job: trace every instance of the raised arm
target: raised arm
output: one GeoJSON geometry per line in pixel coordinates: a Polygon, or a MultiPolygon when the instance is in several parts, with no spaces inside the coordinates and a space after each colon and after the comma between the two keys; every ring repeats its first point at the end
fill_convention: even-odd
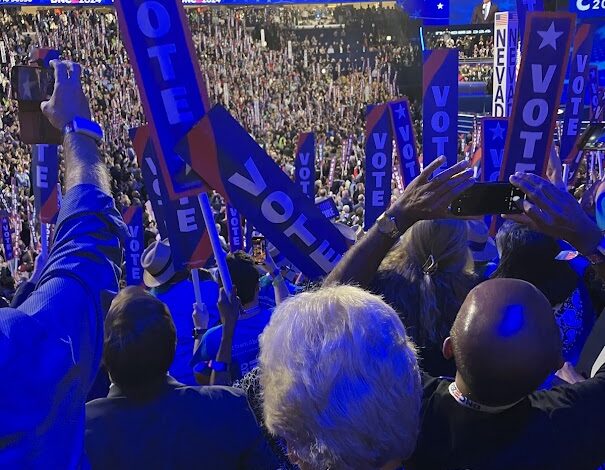
{"type": "Polygon", "coordinates": [[[397,230],[391,233],[379,222],[374,225],[365,236],[352,247],[325,280],[324,285],[330,285],[342,283],[355,283],[365,288],[372,280],[384,258],[402,234],[416,222],[420,220],[436,219],[448,217],[448,207],[456,197],[473,184],[472,176],[473,172],[468,167],[468,162],[463,161],[446,170],[433,178],[429,179],[435,170],[445,162],[445,157],[440,157],[433,162],[410,184],[406,188],[402,195],[385,213],[387,218],[394,221],[397,230]]]}
{"type": "MultiPolygon", "coordinates": [[[[71,133],[64,140],[66,191],[57,221],[53,245],[47,262],[34,291],[17,310],[5,309],[0,312],[0,369],[11,382],[20,384],[17,391],[12,387],[0,387],[0,399],[6,412],[0,423],[0,440],[16,443],[15,452],[0,454],[0,467],[11,468],[30,461],[32,455],[49,455],[46,465],[59,468],[78,466],[81,461],[85,399],[101,359],[103,318],[113,293],[117,292],[122,252],[121,242],[128,233],[109,193],[108,175],[94,140],[90,137],[71,133]],[[43,433],[47,444],[40,443],[39,437],[43,433]]],[[[43,111],[53,125],[61,129],[75,117],[90,118],[90,110],[81,88],[78,65],[64,62],[53,62],[55,73],[55,87],[52,99],[42,105],[43,111]]]]}

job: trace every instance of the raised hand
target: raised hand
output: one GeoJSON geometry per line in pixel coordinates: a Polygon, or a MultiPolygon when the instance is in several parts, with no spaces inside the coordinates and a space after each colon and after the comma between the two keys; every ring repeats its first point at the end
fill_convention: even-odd
{"type": "Polygon", "coordinates": [[[54,70],[55,79],[54,90],[50,100],[41,103],[41,110],[55,128],[62,130],[66,124],[70,122],[76,117],[81,117],[87,119],[91,118],[90,106],[88,100],[84,94],[80,80],[81,70],[81,66],[77,63],[66,61],[52,60],[50,63],[54,70]]]}
{"type": "Polygon", "coordinates": [[[527,225],[533,229],[558,239],[562,239],[567,241],[583,254],[589,254],[593,252],[601,240],[602,235],[596,223],[591,220],[576,200],[567,191],[556,187],[548,181],[534,174],[524,173],[517,173],[510,177],[510,182],[526,194],[527,198],[523,203],[524,214],[512,215],[504,215],[503,217],[527,225]]]}
{"type": "Polygon", "coordinates": [[[450,216],[449,207],[453,200],[463,192],[474,184],[473,173],[467,161],[462,161],[439,174],[431,179],[432,173],[445,162],[445,157],[441,156],[425,168],[415,180],[406,187],[402,195],[388,210],[388,214],[394,216],[400,229],[404,224],[412,224],[417,221],[443,218],[450,216]]]}

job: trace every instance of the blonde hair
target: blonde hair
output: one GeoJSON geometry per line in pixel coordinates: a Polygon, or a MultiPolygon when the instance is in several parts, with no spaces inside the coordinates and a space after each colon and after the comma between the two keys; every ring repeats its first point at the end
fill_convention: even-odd
{"type": "Polygon", "coordinates": [[[410,456],[415,447],[419,426],[421,395],[420,375],[415,349],[395,311],[377,296],[352,286],[335,286],[294,296],[278,306],[261,337],[260,369],[265,423],[270,432],[285,439],[290,451],[310,468],[317,469],[338,468],[375,469],[394,459],[404,460],[410,456]]]}
{"type": "Polygon", "coordinates": [[[379,268],[375,289],[384,296],[387,302],[398,310],[405,325],[412,329],[411,333],[417,344],[425,346],[428,342],[439,346],[448,335],[458,310],[468,293],[477,284],[471,252],[468,247],[467,226],[465,220],[443,220],[421,221],[413,225],[402,237],[400,241],[386,256],[379,268]]]}

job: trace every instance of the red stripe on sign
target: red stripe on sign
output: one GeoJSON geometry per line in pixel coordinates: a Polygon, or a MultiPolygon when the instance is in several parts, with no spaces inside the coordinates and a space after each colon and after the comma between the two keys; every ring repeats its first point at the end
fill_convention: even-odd
{"type": "Polygon", "coordinates": [[[54,220],[59,210],[58,197],[58,190],[55,184],[48,198],[43,205],[40,210],[40,219],[42,223],[54,223],[54,220]]]}
{"type": "Polygon", "coordinates": [[[200,175],[204,175],[204,181],[211,187],[225,198],[227,204],[229,201],[228,194],[223,183],[218,160],[218,153],[212,125],[207,113],[193,128],[188,134],[186,138],[189,146],[190,157],[193,170],[200,175]]]}
{"type": "Polygon", "coordinates": [[[431,51],[428,57],[423,66],[423,94],[426,94],[428,90],[432,83],[435,76],[443,65],[451,49],[436,49],[431,51]]]}
{"type": "Polygon", "coordinates": [[[386,109],[386,104],[381,104],[373,107],[367,117],[366,124],[366,136],[369,136],[373,131],[377,123],[382,117],[386,109]]]}
{"type": "Polygon", "coordinates": [[[209,231],[205,230],[194,252],[193,252],[189,261],[187,264],[190,269],[198,268],[202,268],[213,253],[208,232],[209,231]]]}
{"type": "Polygon", "coordinates": [[[123,213],[123,219],[125,224],[130,224],[132,220],[135,213],[136,207],[137,206],[129,206],[123,213]]]}

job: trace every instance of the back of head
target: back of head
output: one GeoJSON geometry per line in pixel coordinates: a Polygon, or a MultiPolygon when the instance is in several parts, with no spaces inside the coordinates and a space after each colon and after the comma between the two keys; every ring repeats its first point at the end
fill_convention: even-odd
{"type": "Polygon", "coordinates": [[[534,231],[523,225],[508,221],[500,229],[496,237],[496,242],[501,259],[498,267],[491,277],[496,278],[512,278],[524,280],[532,284],[542,291],[553,306],[566,300],[577,286],[578,276],[567,261],[559,261],[555,259],[560,251],[560,247],[556,240],[544,234],[534,231]]]}
{"type": "Polygon", "coordinates": [[[259,288],[259,273],[252,258],[242,250],[234,253],[230,253],[227,257],[227,265],[232,278],[232,282],[236,286],[237,294],[244,306],[255,299],[259,288]]]}
{"type": "Polygon", "coordinates": [[[527,282],[514,279],[491,279],[477,286],[468,295],[454,323],[451,334],[451,341],[458,372],[471,393],[471,398],[479,403],[496,406],[514,403],[536,389],[550,374],[561,366],[561,340],[559,328],[556,324],[549,301],[537,288],[527,282]]]}
{"type": "Polygon", "coordinates": [[[404,460],[414,449],[418,432],[421,391],[419,373],[414,346],[406,335],[404,327],[394,311],[378,297],[353,286],[336,286],[296,295],[278,306],[261,338],[261,384],[263,388],[265,421],[270,431],[284,438],[291,453],[308,468],[318,469],[333,468],[379,468],[391,460],[404,460]]]}
{"type": "Polygon", "coordinates": [[[440,345],[448,334],[457,312],[467,294],[476,283],[471,251],[468,247],[467,228],[466,222],[461,220],[434,220],[417,222],[402,237],[401,241],[387,256],[380,267],[381,281],[385,281],[382,292],[389,303],[396,305],[405,315],[406,325],[417,325],[418,330],[412,334],[423,345],[428,342],[440,345]]]}
{"type": "Polygon", "coordinates": [[[113,382],[126,391],[141,391],[162,381],[165,377],[174,357],[176,344],[176,330],[167,306],[156,298],[137,287],[128,287],[120,292],[113,301],[105,320],[105,327],[103,361],[107,368],[113,382]]]}

